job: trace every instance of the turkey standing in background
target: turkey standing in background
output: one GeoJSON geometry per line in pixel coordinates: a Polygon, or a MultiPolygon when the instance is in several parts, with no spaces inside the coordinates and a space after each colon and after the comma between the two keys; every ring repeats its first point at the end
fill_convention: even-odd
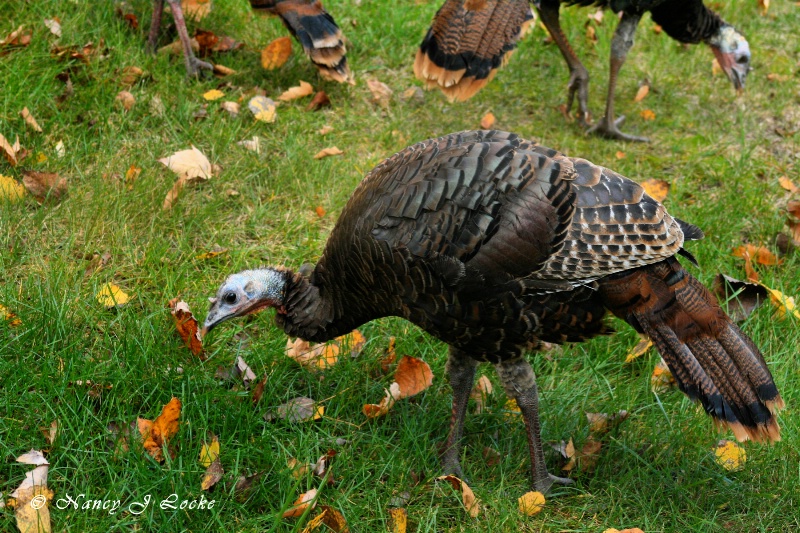
{"type": "MultiPolygon", "coordinates": [[[[642,15],[647,11],[670,37],[680,42],[695,44],[703,41],[710,46],[717,60],[737,90],[741,91],[749,69],[750,49],[745,38],[699,0],[536,0],[534,4],[546,28],[558,46],[570,70],[567,107],[569,113],[577,92],[580,122],[585,126],[589,126],[588,95],[589,74],[568,42],[559,22],[559,4],[586,6],[596,5],[623,13],[611,43],[609,83],[605,114],[601,120],[589,130],[606,137],[630,141],[645,141],[649,139],[622,133],[618,127],[624,118],[615,119],[613,100],[618,74],[634,41],[635,30],[642,15]]],[[[533,17],[528,0],[447,0],[436,15],[417,53],[414,68],[415,74],[429,88],[438,86],[452,100],[465,101],[491,80],[497,69],[505,63],[524,32],[524,27],[533,17]]]]}
{"type": "Polygon", "coordinates": [[[712,295],[678,263],[674,254],[690,255],[682,249],[684,241],[702,238],[700,229],[674,218],[638,184],[610,170],[504,132],[468,131],[418,143],[385,160],[367,175],[350,198],[328,240],[324,252],[309,277],[280,267],[245,271],[229,276],[212,300],[202,334],[226,320],[269,307],[276,308],[276,322],[288,335],[316,342],[328,341],[378,317],[402,316],[450,346],[446,369],[453,391],[452,420],[443,459],[444,471],[461,476],[459,442],[477,363],[492,362],[508,395],[517,401],[526,425],[534,488],[544,492],[555,482],[569,482],[547,473],[540,435],[537,391],[534,372],[523,354],[544,342],[577,342],[609,331],[603,321],[606,308],[652,339],[686,395],[701,401],[706,411],[720,423],[727,423],[739,440],[771,441],[780,439],[774,409],[784,406],[761,352],[721,309],[712,295]]]}
{"type": "MultiPolygon", "coordinates": [[[[306,54],[319,70],[321,76],[325,79],[344,83],[353,81],[346,60],[346,50],[342,34],[331,15],[326,12],[319,0],[250,0],[251,7],[280,17],[283,23],[303,47],[306,54]]],[[[166,0],[171,9],[182,46],[188,75],[197,76],[200,69],[213,70],[213,65],[196,58],[192,50],[181,6],[180,0],[166,0]]],[[[156,47],[165,0],[155,0],[148,42],[149,48],[154,51],[156,47]]]]}

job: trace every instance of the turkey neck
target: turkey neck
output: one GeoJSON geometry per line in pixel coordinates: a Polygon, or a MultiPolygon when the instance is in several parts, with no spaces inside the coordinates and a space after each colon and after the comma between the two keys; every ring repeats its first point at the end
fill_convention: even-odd
{"type": "Polygon", "coordinates": [[[666,1],[650,9],[652,18],[671,37],[680,42],[694,44],[707,41],[719,31],[724,22],[716,13],[705,6],[701,0],[676,0],[672,1],[666,1]]]}

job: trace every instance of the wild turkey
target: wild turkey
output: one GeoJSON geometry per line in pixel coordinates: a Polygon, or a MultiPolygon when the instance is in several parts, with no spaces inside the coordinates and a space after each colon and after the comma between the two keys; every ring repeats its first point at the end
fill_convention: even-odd
{"type": "MultiPolygon", "coordinates": [[[[346,50],[342,34],[331,15],[325,11],[319,0],[250,0],[251,7],[280,17],[287,28],[303,47],[306,54],[316,66],[324,79],[340,82],[351,82],[352,78],[346,60],[346,50]]],[[[213,70],[213,65],[196,58],[192,50],[181,6],[180,0],[166,0],[171,9],[182,45],[188,76],[197,76],[200,69],[213,70]]],[[[148,42],[149,49],[155,50],[163,11],[164,0],[155,0],[148,42]]]]}
{"type": "MultiPolygon", "coordinates": [[[[570,70],[567,105],[569,113],[577,92],[580,122],[585,126],[589,126],[588,95],[589,75],[568,42],[559,23],[559,4],[586,6],[597,5],[623,13],[612,40],[608,91],[605,114],[590,130],[606,137],[632,141],[647,141],[647,139],[622,133],[618,127],[625,117],[615,120],[613,99],[618,74],[634,41],[635,30],[642,15],[650,11],[653,20],[672,38],[684,43],[704,42],[710,46],[719,63],[737,90],[742,90],[749,69],[750,49],[745,38],[699,0],[536,0],[534,4],[544,24],[563,55],[570,70]]],[[[528,0],[447,0],[438,12],[417,53],[414,68],[415,74],[429,88],[438,86],[452,100],[466,100],[488,83],[516,46],[526,21],[532,17],[528,0]]]]}
{"type": "Polygon", "coordinates": [[[459,448],[466,408],[478,362],[493,362],[507,393],[519,403],[528,433],[534,488],[544,492],[555,482],[569,482],[547,473],[540,437],[537,390],[533,371],[523,354],[544,342],[578,342],[609,331],[603,320],[606,308],[652,339],[675,376],[681,390],[699,401],[716,422],[730,426],[738,440],[774,441],[780,438],[774,410],[784,405],[759,348],[725,315],[712,295],[676,260],[675,254],[691,255],[682,248],[684,241],[702,238],[700,229],[671,216],[636,183],[612,171],[579,158],[571,158],[510,133],[495,131],[466,131],[418,143],[383,161],[364,178],[346,205],[327,242],[321,258],[308,276],[280,267],[245,271],[229,276],[211,300],[203,335],[223,321],[269,307],[276,308],[276,323],[289,335],[320,343],[346,333],[371,320],[387,316],[402,316],[450,346],[446,368],[453,391],[453,410],[443,463],[444,471],[460,475],[459,448]]]}

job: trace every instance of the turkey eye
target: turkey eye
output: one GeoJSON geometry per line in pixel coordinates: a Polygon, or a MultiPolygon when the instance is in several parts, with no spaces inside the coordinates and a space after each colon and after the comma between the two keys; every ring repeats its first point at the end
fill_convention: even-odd
{"type": "Polygon", "coordinates": [[[742,56],[737,59],[737,63],[742,64],[747,63],[749,60],[750,59],[746,56],[742,56]]]}
{"type": "Polygon", "coordinates": [[[224,295],[223,299],[224,303],[229,304],[233,304],[236,302],[237,298],[235,293],[229,292],[224,295]]]}

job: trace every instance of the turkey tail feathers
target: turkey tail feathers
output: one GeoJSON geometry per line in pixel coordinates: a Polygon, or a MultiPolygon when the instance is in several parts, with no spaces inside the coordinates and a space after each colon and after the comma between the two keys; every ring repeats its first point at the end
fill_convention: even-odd
{"type": "Polygon", "coordinates": [[[343,34],[331,15],[325,11],[319,0],[289,0],[277,1],[251,0],[251,6],[256,9],[262,9],[279,16],[286,27],[303,47],[306,54],[318,69],[321,76],[325,79],[342,83],[353,83],[353,79],[346,60],[346,50],[343,34]]]}
{"type": "Polygon", "coordinates": [[[439,87],[451,102],[468,100],[493,78],[497,70],[507,62],[518,42],[534,19],[534,15],[527,0],[447,0],[437,13],[416,55],[414,70],[416,77],[425,83],[427,89],[439,87]]]}
{"type": "Polygon", "coordinates": [[[673,258],[607,278],[600,282],[600,290],[609,309],[652,339],[677,381],[679,388],[691,398],[700,400],[706,412],[712,416],[717,424],[729,426],[738,440],[780,441],[780,430],[775,417],[776,410],[785,406],[763,357],[755,345],[722,310],[708,290],[673,258]]]}

